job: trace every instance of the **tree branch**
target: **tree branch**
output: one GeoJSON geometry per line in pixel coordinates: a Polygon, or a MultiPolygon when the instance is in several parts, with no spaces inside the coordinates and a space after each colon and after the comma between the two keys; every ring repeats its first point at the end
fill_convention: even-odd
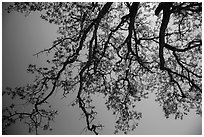
{"type": "Polygon", "coordinates": [[[159,51],[160,65],[160,69],[163,70],[164,70],[165,61],[164,58],[163,53],[163,49],[165,46],[165,31],[166,29],[170,18],[171,12],[170,10],[172,3],[168,3],[168,2],[165,4],[169,6],[166,6],[166,9],[163,9],[163,16],[162,23],[160,28],[159,37],[159,51]]]}
{"type": "Polygon", "coordinates": [[[164,47],[165,47],[170,50],[180,52],[185,52],[194,48],[198,47],[202,45],[202,40],[194,40],[190,42],[186,45],[187,47],[188,48],[180,49],[179,49],[170,45],[166,43],[165,42],[164,47]],[[193,46],[189,46],[192,45],[193,44],[193,46]]]}

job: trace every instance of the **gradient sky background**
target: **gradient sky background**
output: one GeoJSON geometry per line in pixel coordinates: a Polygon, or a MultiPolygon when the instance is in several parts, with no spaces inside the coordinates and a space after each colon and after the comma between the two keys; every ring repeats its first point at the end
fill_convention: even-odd
{"type": "MultiPolygon", "coordinates": [[[[30,74],[26,73],[27,66],[30,64],[44,65],[47,57],[46,55],[41,55],[37,58],[32,55],[36,53],[51,45],[53,40],[57,37],[57,33],[56,33],[58,26],[49,23],[41,19],[40,18],[40,13],[33,13],[27,17],[24,16],[24,14],[13,12],[9,14],[3,10],[2,13],[2,59],[2,87],[4,90],[6,86],[14,87],[24,85],[29,82],[32,82],[33,76],[30,74]]],[[[174,116],[167,119],[165,118],[161,108],[158,103],[154,101],[155,97],[154,94],[151,94],[149,99],[143,100],[137,104],[137,110],[143,113],[143,118],[139,122],[139,127],[134,131],[129,134],[141,134],[145,135],[152,134],[178,134],[202,134],[202,118],[194,113],[196,111],[191,110],[190,114],[182,120],[174,120],[174,116]]],[[[84,134],[90,134],[82,131],[85,126],[85,120],[80,118],[81,110],[77,107],[69,107],[69,105],[74,98],[73,97],[75,94],[70,95],[70,97],[64,99],[60,99],[62,96],[62,92],[59,91],[54,94],[50,100],[55,109],[59,110],[59,114],[56,118],[54,123],[52,124],[53,130],[52,132],[40,132],[40,134],[53,134],[57,135],[68,134],[80,134],[81,132],[84,134]]],[[[108,112],[104,104],[104,99],[99,95],[94,98],[96,102],[96,107],[98,111],[98,118],[105,127],[99,134],[113,134],[114,130],[114,126],[115,118],[110,111],[108,112]]],[[[19,123],[8,129],[9,134],[28,134],[28,130],[26,126],[19,123]]],[[[8,103],[8,98],[2,98],[3,102],[2,106],[3,105],[8,103]]],[[[5,9],[8,5],[8,3],[3,3],[1,8],[5,9]]]]}

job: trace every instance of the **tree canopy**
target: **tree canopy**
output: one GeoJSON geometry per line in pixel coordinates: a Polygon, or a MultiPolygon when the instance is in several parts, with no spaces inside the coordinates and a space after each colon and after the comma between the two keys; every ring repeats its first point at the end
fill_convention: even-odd
{"type": "Polygon", "coordinates": [[[50,67],[39,67],[33,64],[29,65],[27,71],[37,76],[34,82],[25,86],[17,87],[13,89],[8,87],[3,92],[4,97],[8,95],[14,100],[17,99],[29,105],[29,112],[21,111],[18,106],[13,103],[9,106],[3,108],[3,131],[18,120],[23,122],[28,125],[29,131],[38,134],[38,129],[48,130],[57,113],[49,103],[49,99],[58,88],[62,91],[62,97],[67,97],[71,93],[76,93],[75,100],[72,105],[77,105],[81,110],[86,124],[86,128],[96,134],[99,134],[104,124],[98,124],[96,117],[97,113],[92,99],[92,95],[98,93],[102,94],[106,99],[106,105],[108,109],[118,116],[115,125],[115,135],[120,131],[127,133],[137,128],[138,122],[142,117],[142,113],[137,111],[135,104],[143,98],[148,98],[148,94],[153,91],[156,95],[156,100],[161,106],[167,119],[171,115],[182,119],[192,109],[196,109],[196,113],[201,115],[202,111],[202,44],[201,34],[202,10],[202,3],[194,2],[155,3],[133,2],[115,3],[109,2],[105,3],[101,2],[52,2],[48,3],[40,2],[17,2],[9,6],[8,12],[14,11],[21,12],[28,16],[32,12],[38,11],[42,12],[41,18],[51,23],[59,25],[58,33],[60,36],[56,38],[50,48],[46,49],[35,54],[35,57],[45,53],[54,55],[52,59],[46,60],[50,67]]]}

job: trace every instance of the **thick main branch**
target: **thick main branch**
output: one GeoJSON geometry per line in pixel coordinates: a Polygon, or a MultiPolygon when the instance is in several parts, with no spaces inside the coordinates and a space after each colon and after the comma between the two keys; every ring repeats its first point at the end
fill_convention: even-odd
{"type": "Polygon", "coordinates": [[[172,3],[165,3],[169,5],[170,6],[166,6],[166,9],[163,9],[163,16],[162,23],[160,28],[159,37],[159,50],[160,66],[161,70],[164,70],[165,61],[164,57],[163,52],[165,45],[165,31],[168,25],[170,18],[171,13],[170,10],[172,3]]]}

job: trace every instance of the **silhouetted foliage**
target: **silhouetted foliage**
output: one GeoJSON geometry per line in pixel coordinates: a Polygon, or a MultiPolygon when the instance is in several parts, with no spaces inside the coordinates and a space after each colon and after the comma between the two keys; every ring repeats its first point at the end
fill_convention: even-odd
{"type": "Polygon", "coordinates": [[[15,3],[8,8],[8,12],[16,11],[28,14],[34,11],[42,11],[41,19],[59,25],[58,33],[61,35],[54,40],[50,48],[39,52],[36,56],[43,53],[54,53],[53,58],[47,61],[52,67],[38,68],[36,65],[30,64],[27,71],[36,74],[35,82],[23,87],[18,87],[14,89],[8,88],[2,94],[10,95],[12,99],[17,98],[30,105],[30,111],[23,113],[15,103],[8,107],[3,107],[3,130],[18,120],[23,121],[29,126],[29,133],[34,131],[38,134],[37,129],[50,130],[50,123],[58,113],[49,104],[48,100],[58,88],[63,90],[63,97],[68,96],[72,92],[77,92],[77,96],[73,105],[78,105],[82,112],[86,123],[87,129],[97,134],[103,126],[95,121],[96,112],[95,107],[92,101],[91,95],[98,93],[105,95],[107,108],[112,111],[117,117],[115,128],[115,134],[122,130],[125,134],[135,129],[138,125],[138,120],[142,118],[142,113],[138,111],[134,104],[144,98],[148,98],[148,93],[153,92],[157,95],[156,101],[160,103],[166,117],[173,115],[177,118],[183,118],[183,115],[187,115],[190,109],[196,109],[197,114],[201,115],[202,95],[202,78],[201,55],[202,51],[201,28],[201,20],[202,4],[194,2],[190,3],[186,2],[180,3],[162,3],[159,5],[169,5],[161,9],[157,9],[158,3],[142,3],[138,2],[112,3],[87,2],[81,3],[41,3],[27,2],[23,3],[15,3]]]}

